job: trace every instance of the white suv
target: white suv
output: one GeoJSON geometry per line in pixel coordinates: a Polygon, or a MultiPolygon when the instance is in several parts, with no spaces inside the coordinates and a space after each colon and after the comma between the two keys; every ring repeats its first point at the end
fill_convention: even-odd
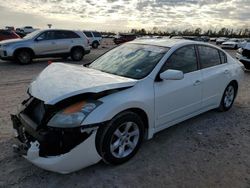
{"type": "Polygon", "coordinates": [[[50,57],[61,57],[66,58],[71,55],[72,60],[77,61],[81,61],[84,55],[90,53],[90,49],[89,42],[86,36],[81,31],[63,30],[48,29],[46,30],[40,30],[33,32],[22,39],[8,40],[0,42],[0,59],[7,60],[16,60],[22,64],[27,64],[31,62],[33,58],[50,57]]]}
{"type": "Polygon", "coordinates": [[[93,31],[83,31],[86,36],[87,36],[90,41],[89,41],[93,49],[94,47],[94,49],[98,48],[98,47],[100,44],[102,40],[102,36],[99,32],[93,31]]]}

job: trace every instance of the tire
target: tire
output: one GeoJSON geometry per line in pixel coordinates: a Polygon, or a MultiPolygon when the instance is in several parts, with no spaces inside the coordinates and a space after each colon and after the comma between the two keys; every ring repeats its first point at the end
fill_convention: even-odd
{"type": "Polygon", "coordinates": [[[97,49],[99,45],[98,42],[96,42],[96,41],[92,43],[92,48],[97,49]]]}
{"type": "Polygon", "coordinates": [[[76,47],[71,50],[71,54],[70,54],[73,61],[81,61],[83,58],[84,54],[84,50],[83,49],[79,47],[76,47]]]}
{"type": "Polygon", "coordinates": [[[96,147],[98,152],[102,158],[104,162],[115,165],[124,163],[134,156],[137,152],[140,147],[143,140],[144,134],[144,126],[142,121],[140,117],[134,112],[126,111],[114,117],[108,124],[104,126],[99,128],[97,133],[96,140],[96,147]]]}
{"type": "Polygon", "coordinates": [[[17,60],[20,64],[24,65],[29,64],[32,62],[32,53],[30,51],[26,50],[21,50],[19,51],[15,54],[16,61],[17,60]]]}
{"type": "Polygon", "coordinates": [[[222,112],[228,111],[232,106],[234,102],[237,92],[237,86],[235,84],[231,83],[226,87],[226,88],[223,94],[223,96],[221,100],[220,106],[219,106],[218,110],[222,112]]]}

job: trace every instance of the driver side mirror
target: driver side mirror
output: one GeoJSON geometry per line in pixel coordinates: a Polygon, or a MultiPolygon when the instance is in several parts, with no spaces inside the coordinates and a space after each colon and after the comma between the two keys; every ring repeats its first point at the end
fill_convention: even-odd
{"type": "Polygon", "coordinates": [[[165,71],[160,74],[160,78],[163,80],[180,80],[184,78],[184,74],[183,72],[178,70],[169,69],[165,71]]]}

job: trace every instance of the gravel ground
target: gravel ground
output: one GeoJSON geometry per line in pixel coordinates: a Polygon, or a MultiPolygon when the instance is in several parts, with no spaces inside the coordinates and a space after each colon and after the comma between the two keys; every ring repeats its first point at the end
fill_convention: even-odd
{"type": "MultiPolygon", "coordinates": [[[[249,124],[250,120],[249,112],[250,106],[250,72],[245,72],[244,79],[233,108],[229,112],[221,113],[213,110],[174,126],[163,131],[155,135],[153,139],[145,142],[136,156],[128,162],[119,166],[113,166],[107,165],[102,162],[74,173],[67,175],[62,175],[42,170],[26,161],[24,158],[18,156],[12,152],[12,144],[16,142],[12,137],[11,124],[9,114],[15,110],[17,105],[24,99],[28,84],[47,66],[47,60],[36,60],[33,64],[25,66],[21,66],[15,63],[0,61],[0,129],[0,187],[57,187],[61,186],[66,187],[151,187],[155,186],[160,187],[206,187],[250,187],[250,128],[249,124]]],[[[91,54],[85,56],[83,61],[76,64],[82,64],[90,62],[110,48],[107,41],[99,49],[91,51],[91,54]]],[[[53,59],[54,62],[60,62],[60,59],[53,59]]],[[[229,51],[233,56],[236,51],[229,51]]],[[[76,63],[68,60],[67,63],[76,63]]]]}

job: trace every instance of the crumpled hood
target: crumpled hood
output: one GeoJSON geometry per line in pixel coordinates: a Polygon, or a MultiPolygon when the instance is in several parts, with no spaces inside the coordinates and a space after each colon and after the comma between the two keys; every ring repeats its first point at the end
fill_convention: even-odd
{"type": "Polygon", "coordinates": [[[7,40],[2,41],[1,40],[0,45],[9,44],[15,43],[15,44],[20,42],[24,42],[28,40],[26,39],[9,39],[7,40]]]}
{"type": "Polygon", "coordinates": [[[60,101],[69,97],[85,93],[96,93],[107,90],[126,87],[133,86],[138,80],[123,77],[110,74],[106,73],[96,70],[77,65],[70,65],[62,63],[54,63],[45,68],[40,74],[35,81],[32,82],[29,88],[29,91],[32,96],[41,100],[45,102],[45,104],[50,104],[52,105],[60,101]]]}

